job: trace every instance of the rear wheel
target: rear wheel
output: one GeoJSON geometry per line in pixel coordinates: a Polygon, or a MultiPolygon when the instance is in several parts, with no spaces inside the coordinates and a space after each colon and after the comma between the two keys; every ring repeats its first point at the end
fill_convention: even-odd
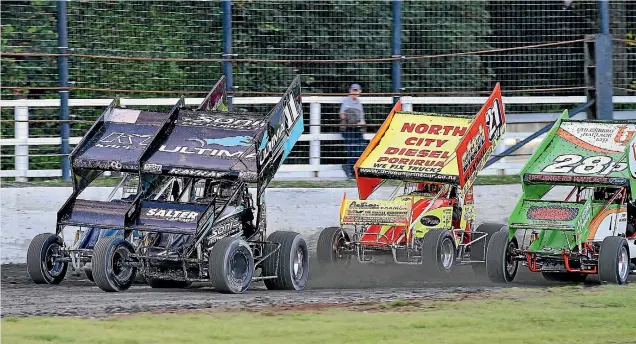
{"type": "Polygon", "coordinates": [[[611,236],[605,238],[601,244],[598,261],[598,270],[599,278],[602,282],[606,282],[616,284],[627,284],[630,270],[630,261],[629,248],[625,238],[616,236],[611,236]]]}
{"type": "Polygon", "coordinates": [[[516,237],[508,241],[509,231],[501,231],[493,234],[488,245],[486,252],[486,270],[489,278],[492,282],[499,283],[505,283],[512,282],[517,272],[518,266],[518,261],[514,260],[512,254],[518,247],[516,237]]]}
{"type": "Polygon", "coordinates": [[[247,242],[238,238],[230,237],[226,237],[217,241],[211,249],[209,263],[209,276],[215,290],[224,293],[242,293],[248,289],[251,283],[254,271],[254,261],[252,252],[247,242]]]}
{"type": "Polygon", "coordinates": [[[63,251],[62,253],[63,242],[62,238],[57,235],[50,233],[43,233],[34,237],[29,246],[27,253],[27,271],[32,280],[37,284],[59,284],[64,278],[68,267],[68,263],[59,261],[59,258],[63,258],[63,251]]]}
{"type": "MultiPolygon", "coordinates": [[[[262,272],[263,276],[278,276],[273,279],[265,279],[264,282],[267,288],[271,290],[303,290],[307,282],[309,269],[308,251],[306,243],[300,234],[295,232],[278,231],[270,234],[266,241],[280,244],[279,249],[263,261],[262,272]]],[[[270,253],[275,249],[274,245],[267,245],[264,254],[266,255],[270,253]]]]}
{"type": "MultiPolygon", "coordinates": [[[[491,239],[494,234],[500,231],[506,231],[506,226],[501,224],[495,223],[483,223],[477,227],[476,232],[481,232],[486,234],[485,238],[479,240],[471,244],[470,251],[470,261],[485,261],[482,263],[472,263],[471,266],[474,272],[480,275],[486,275],[486,250],[491,239]]],[[[472,234],[475,235],[484,235],[482,234],[472,234]]]]}
{"type": "Polygon", "coordinates": [[[548,281],[561,282],[566,282],[579,283],[584,282],[587,277],[587,274],[581,273],[557,272],[542,272],[543,277],[548,281]]]}
{"type": "Polygon", "coordinates": [[[137,268],[130,264],[130,256],[134,253],[134,249],[131,243],[121,237],[110,236],[100,238],[96,244],[93,253],[91,264],[94,281],[99,288],[108,292],[117,292],[127,290],[132,284],[136,276],[137,268]]]}
{"type": "Polygon", "coordinates": [[[348,265],[351,260],[351,255],[343,252],[346,248],[347,243],[350,241],[348,234],[344,230],[339,227],[328,227],[323,229],[319,236],[317,243],[317,257],[319,264],[323,265],[338,264],[348,265]]]}
{"type": "Polygon", "coordinates": [[[444,274],[449,274],[455,266],[456,251],[454,238],[449,230],[435,229],[431,229],[426,233],[422,239],[422,265],[428,270],[444,274]]]}

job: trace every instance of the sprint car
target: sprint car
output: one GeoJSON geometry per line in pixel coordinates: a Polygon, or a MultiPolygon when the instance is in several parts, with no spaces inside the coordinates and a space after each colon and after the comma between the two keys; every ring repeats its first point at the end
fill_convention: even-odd
{"type": "Polygon", "coordinates": [[[494,234],[488,246],[486,265],[489,278],[495,282],[506,283],[514,280],[520,262],[531,271],[540,272],[547,280],[565,282],[583,282],[590,274],[597,274],[601,281],[616,284],[628,283],[629,274],[636,272],[636,171],[636,124],[632,121],[593,121],[571,120],[566,110],[555,123],[543,141],[527,162],[521,172],[523,194],[509,218],[508,229],[494,234]]]}
{"type": "Polygon", "coordinates": [[[485,257],[486,243],[491,234],[501,229],[503,225],[483,224],[474,229],[473,182],[504,133],[506,122],[500,87],[498,83],[493,92],[476,116],[464,115],[447,115],[402,111],[400,101],[396,104],[386,120],[354,166],[358,190],[359,199],[343,199],[340,212],[340,226],[325,228],[318,237],[317,257],[320,264],[348,264],[354,257],[359,262],[391,262],[401,264],[420,264],[433,273],[448,274],[457,263],[472,263],[474,270],[485,274],[485,257]],[[371,200],[379,186],[389,179],[401,181],[388,200],[371,200]],[[352,232],[346,230],[345,226],[354,228],[352,232]]]}
{"type": "MultiPolygon", "coordinates": [[[[34,283],[58,284],[65,278],[69,262],[74,272],[83,271],[88,280],[93,281],[91,261],[93,250],[97,241],[103,237],[124,235],[124,229],[115,227],[104,228],[97,226],[90,226],[90,222],[99,222],[99,219],[93,219],[84,224],[79,212],[83,206],[93,207],[90,201],[78,199],[84,190],[97,178],[107,172],[121,173],[121,178],[105,201],[112,207],[131,203],[135,199],[139,186],[139,163],[136,159],[147,149],[149,144],[179,108],[184,108],[183,98],[167,113],[133,109],[120,106],[120,99],[116,98],[103,113],[70,155],[74,179],[73,192],[58,214],[56,234],[48,233],[39,234],[31,241],[27,255],[27,270],[34,283]],[[76,227],[73,244],[66,245],[64,239],[64,229],[76,227]],[[72,207],[75,212],[75,223],[66,222],[72,207]]],[[[222,76],[197,109],[227,111],[226,79],[222,76]]],[[[172,179],[160,188],[164,194],[153,194],[158,198],[165,198],[176,180],[172,179]]],[[[137,245],[141,237],[139,232],[134,231],[131,238],[133,246],[137,245]]],[[[85,214],[91,216],[96,214],[85,214]]]]}
{"type": "MultiPolygon", "coordinates": [[[[124,235],[102,237],[97,241],[90,257],[93,278],[98,287],[105,291],[114,292],[128,289],[137,274],[141,274],[151,287],[172,288],[186,287],[193,282],[210,282],[218,292],[243,293],[254,280],[263,280],[269,289],[303,290],[308,276],[308,255],[305,240],[296,232],[275,232],[266,237],[265,189],[303,132],[300,79],[296,78],[275,108],[266,115],[219,111],[224,103],[213,97],[207,97],[198,109],[185,109],[182,102],[163,120],[130,113],[116,116],[118,121],[127,125],[120,130],[133,136],[146,133],[147,120],[159,125],[158,131],[146,139],[143,145],[137,140],[128,143],[124,151],[134,157],[135,165],[121,162],[139,175],[139,187],[131,203],[113,205],[107,202],[72,200],[63,207],[58,224],[121,230],[124,235]],[[129,241],[133,232],[141,233],[140,243],[135,246],[129,241]],[[248,183],[256,183],[256,202],[248,189],[248,183]]],[[[72,156],[74,178],[78,189],[84,188],[101,172],[92,166],[105,159],[108,164],[123,159],[118,149],[112,148],[101,155],[84,154],[84,163],[76,163],[80,155],[72,156]]],[[[65,271],[70,258],[58,248],[64,245],[54,234],[52,242],[42,242],[36,251],[41,274],[49,273],[51,265],[65,271]]],[[[87,152],[99,141],[86,139],[87,152]]],[[[43,283],[60,283],[54,279],[43,283]]]]}

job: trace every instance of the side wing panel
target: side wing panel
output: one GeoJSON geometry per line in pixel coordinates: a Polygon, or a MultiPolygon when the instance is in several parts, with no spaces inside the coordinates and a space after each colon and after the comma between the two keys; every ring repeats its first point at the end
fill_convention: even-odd
{"type": "Polygon", "coordinates": [[[506,126],[506,121],[500,86],[498,82],[494,90],[486,102],[476,116],[459,145],[457,150],[460,188],[465,192],[471,187],[479,173],[494,151],[501,138],[505,132],[506,126]]]}
{"type": "Polygon", "coordinates": [[[222,76],[205,98],[196,110],[199,111],[227,111],[228,109],[227,93],[226,86],[226,80],[224,76],[222,76]]]}
{"type": "Polygon", "coordinates": [[[300,77],[297,76],[284,94],[279,102],[270,112],[267,116],[268,120],[266,128],[259,140],[256,154],[258,163],[259,175],[258,179],[259,185],[259,191],[264,190],[272,179],[278,169],[290,153],[300,137],[304,130],[303,114],[301,92],[300,77]]]}

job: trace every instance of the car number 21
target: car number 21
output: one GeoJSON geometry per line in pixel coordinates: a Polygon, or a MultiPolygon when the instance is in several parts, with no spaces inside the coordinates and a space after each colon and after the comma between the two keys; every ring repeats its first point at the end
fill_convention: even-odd
{"type": "Polygon", "coordinates": [[[542,172],[551,173],[568,173],[572,172],[576,174],[594,174],[607,175],[613,172],[618,172],[626,169],[627,164],[622,162],[614,163],[612,158],[607,156],[597,156],[589,157],[584,159],[582,156],[574,154],[559,155],[555,158],[553,163],[545,167],[542,172]]]}

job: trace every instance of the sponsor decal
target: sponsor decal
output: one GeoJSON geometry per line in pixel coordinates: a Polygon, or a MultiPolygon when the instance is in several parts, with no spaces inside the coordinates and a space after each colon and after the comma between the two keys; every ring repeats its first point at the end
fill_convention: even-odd
{"type": "Polygon", "coordinates": [[[253,141],[252,137],[248,136],[233,136],[231,137],[220,138],[210,139],[203,139],[205,140],[197,139],[189,139],[186,141],[195,141],[201,144],[202,147],[206,145],[219,145],[231,147],[240,146],[250,146],[253,141]]]}
{"type": "Polygon", "coordinates": [[[526,174],[523,179],[528,182],[534,182],[577,183],[611,184],[614,185],[627,185],[628,181],[626,178],[614,178],[594,176],[559,175],[531,174],[526,174]]]}
{"type": "Polygon", "coordinates": [[[420,220],[420,222],[422,225],[430,227],[439,225],[441,221],[439,217],[432,215],[426,215],[428,216],[423,216],[420,220]]]}
{"type": "Polygon", "coordinates": [[[341,215],[341,224],[382,224],[401,225],[406,226],[409,222],[409,217],[411,210],[411,200],[403,201],[359,200],[343,200],[343,209],[341,215]]]}
{"type": "Polygon", "coordinates": [[[152,138],[152,135],[144,134],[125,133],[119,132],[113,132],[102,138],[95,144],[95,147],[118,149],[134,150],[144,146],[148,145],[152,138]]]}
{"type": "Polygon", "coordinates": [[[455,175],[448,175],[433,173],[419,172],[415,172],[407,171],[405,172],[388,170],[380,170],[372,168],[360,168],[358,173],[362,176],[366,176],[389,179],[394,178],[402,178],[407,179],[411,178],[416,179],[427,179],[425,180],[444,182],[453,183],[457,181],[458,177],[455,175]]]}
{"type": "Polygon", "coordinates": [[[230,236],[239,232],[242,230],[242,224],[237,216],[233,216],[233,217],[218,224],[213,227],[210,233],[210,237],[209,242],[214,242],[223,237],[230,236]]]}
{"type": "Polygon", "coordinates": [[[368,170],[372,176],[382,172],[384,178],[401,177],[427,178],[439,174],[458,175],[457,165],[450,162],[455,161],[455,149],[466,133],[471,120],[467,118],[447,117],[436,115],[415,115],[404,113],[396,113],[384,135],[378,144],[360,164],[360,170],[368,170]]]}
{"type": "Polygon", "coordinates": [[[187,223],[191,223],[196,222],[199,212],[195,211],[185,211],[170,209],[150,208],[146,210],[144,215],[147,216],[158,218],[169,221],[175,221],[187,223]]]}
{"type": "Polygon", "coordinates": [[[570,221],[574,219],[578,214],[578,208],[567,207],[563,206],[532,206],[528,208],[527,214],[527,218],[530,220],[555,221],[570,221]]]}
{"type": "Polygon", "coordinates": [[[195,126],[202,126],[206,127],[239,130],[252,130],[264,127],[266,124],[265,120],[245,118],[237,118],[216,114],[196,113],[184,112],[180,117],[178,125],[195,126]]]}
{"type": "Polygon", "coordinates": [[[582,226],[586,224],[589,221],[591,212],[591,207],[592,203],[589,199],[584,206],[581,216],[578,221],[576,225],[577,228],[582,228],[582,226]]]}
{"type": "Polygon", "coordinates": [[[580,175],[596,175],[605,176],[615,172],[621,172],[627,168],[627,163],[623,162],[615,162],[613,158],[609,156],[593,156],[585,158],[583,156],[575,154],[558,155],[553,161],[553,163],[545,167],[542,172],[548,173],[563,174],[572,173],[580,175]]]}
{"type": "Polygon", "coordinates": [[[173,168],[168,171],[168,175],[182,175],[198,177],[211,178],[221,178],[227,175],[229,173],[223,172],[212,171],[192,169],[178,168],[173,168]]]}
{"type": "Polygon", "coordinates": [[[592,123],[580,122],[563,122],[558,131],[558,135],[562,138],[584,149],[600,153],[612,154],[624,152],[625,147],[636,134],[636,124],[626,124],[602,123],[596,122],[592,123]]]}
{"type": "Polygon", "coordinates": [[[117,171],[121,170],[123,166],[121,162],[119,161],[89,160],[85,160],[80,158],[73,161],[73,167],[81,168],[85,168],[105,170],[113,170],[117,171]]]}
{"type": "Polygon", "coordinates": [[[162,170],[162,165],[158,164],[150,163],[145,163],[143,169],[145,172],[154,173],[160,173],[162,170]]]}
{"type": "Polygon", "coordinates": [[[257,156],[254,152],[244,155],[245,151],[234,151],[230,152],[229,150],[212,148],[207,148],[208,143],[204,140],[198,139],[186,139],[186,141],[192,141],[197,143],[201,147],[193,147],[185,145],[181,146],[174,146],[174,147],[163,145],[159,146],[159,151],[171,153],[176,153],[198,155],[218,158],[239,159],[237,158],[253,159],[257,156]]]}

